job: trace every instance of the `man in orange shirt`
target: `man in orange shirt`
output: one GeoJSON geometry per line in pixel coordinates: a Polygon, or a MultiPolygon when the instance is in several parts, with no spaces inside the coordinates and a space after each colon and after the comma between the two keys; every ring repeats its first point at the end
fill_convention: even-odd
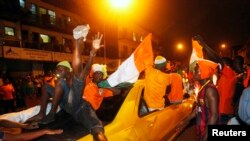
{"type": "Polygon", "coordinates": [[[9,111],[10,109],[12,113],[13,112],[15,111],[15,90],[12,84],[9,80],[8,78],[4,78],[3,83],[3,84],[0,88],[0,97],[2,97],[4,112],[5,113],[11,112],[9,111]]]}
{"type": "Polygon", "coordinates": [[[146,84],[145,89],[144,98],[147,104],[150,111],[158,110],[162,110],[165,106],[165,101],[164,97],[166,93],[166,88],[170,83],[170,75],[166,73],[165,72],[166,64],[166,60],[165,58],[161,56],[158,56],[155,58],[154,65],[155,63],[154,67],[151,66],[146,69],[145,72],[145,80],[146,84]]]}
{"type": "Polygon", "coordinates": [[[120,90],[115,88],[98,88],[98,86],[97,84],[102,81],[107,77],[107,74],[106,65],[94,64],[92,66],[92,70],[93,74],[90,73],[89,79],[87,85],[86,85],[84,90],[83,91],[83,99],[84,99],[90,103],[94,110],[97,110],[100,106],[102,102],[104,97],[108,97],[119,94],[120,92],[120,90]]]}
{"type": "Polygon", "coordinates": [[[219,110],[221,118],[221,122],[222,124],[226,124],[227,122],[234,114],[233,100],[235,88],[236,82],[236,74],[232,68],[232,60],[229,58],[222,58],[223,64],[223,66],[220,77],[218,81],[217,87],[220,98],[219,99],[219,110]]]}

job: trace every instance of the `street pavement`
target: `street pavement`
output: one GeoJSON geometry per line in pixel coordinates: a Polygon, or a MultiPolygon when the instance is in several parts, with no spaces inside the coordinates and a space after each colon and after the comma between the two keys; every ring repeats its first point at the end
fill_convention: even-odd
{"type": "Polygon", "coordinates": [[[190,121],[192,122],[188,125],[190,126],[187,126],[185,130],[177,137],[175,141],[195,141],[195,121],[190,121]]]}

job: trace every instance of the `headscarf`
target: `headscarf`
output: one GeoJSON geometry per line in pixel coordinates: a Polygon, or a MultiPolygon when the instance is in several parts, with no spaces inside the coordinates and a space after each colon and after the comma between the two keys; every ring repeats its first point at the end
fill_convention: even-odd
{"type": "Polygon", "coordinates": [[[200,73],[201,79],[205,79],[210,77],[214,74],[215,74],[218,64],[209,60],[201,59],[203,60],[197,60],[197,64],[199,65],[200,71],[201,75],[200,73]]]}
{"type": "Polygon", "coordinates": [[[92,67],[93,72],[95,72],[99,71],[103,73],[103,78],[104,80],[107,76],[107,70],[106,65],[98,64],[93,64],[92,67]]]}

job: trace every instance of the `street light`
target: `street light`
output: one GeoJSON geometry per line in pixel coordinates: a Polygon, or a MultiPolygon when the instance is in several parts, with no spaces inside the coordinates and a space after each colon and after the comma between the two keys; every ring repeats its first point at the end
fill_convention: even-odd
{"type": "Polygon", "coordinates": [[[226,46],[225,42],[224,44],[223,42],[220,47],[220,55],[222,58],[223,55],[224,50],[223,52],[224,49],[225,51],[226,46]]]}
{"type": "Polygon", "coordinates": [[[176,59],[179,59],[177,60],[181,59],[182,56],[183,58],[182,54],[183,56],[184,47],[183,43],[180,42],[176,44],[175,48],[176,56],[175,54],[176,59]]]}
{"type": "Polygon", "coordinates": [[[180,50],[184,49],[183,48],[183,44],[179,43],[177,45],[177,49],[180,50]]]}
{"type": "Polygon", "coordinates": [[[224,44],[221,44],[221,48],[224,49],[226,48],[226,44],[222,43],[224,44]]]}
{"type": "Polygon", "coordinates": [[[132,0],[110,0],[110,2],[111,6],[115,8],[116,9],[126,9],[130,4],[132,0]]]}
{"type": "Polygon", "coordinates": [[[104,14],[105,12],[104,19],[104,60],[106,65],[106,60],[107,52],[106,54],[107,48],[107,43],[106,41],[108,36],[106,35],[109,34],[109,35],[112,33],[107,33],[106,31],[110,29],[110,27],[118,26],[119,21],[118,23],[119,18],[117,18],[117,15],[120,15],[121,12],[125,12],[128,9],[132,2],[132,0],[108,0],[106,4],[105,2],[104,11],[106,11],[101,14],[104,14]],[[115,22],[111,22],[114,20],[115,20],[115,22]],[[116,23],[115,24],[115,25],[112,24],[116,23]],[[110,26],[111,25],[113,26],[110,26]]]}

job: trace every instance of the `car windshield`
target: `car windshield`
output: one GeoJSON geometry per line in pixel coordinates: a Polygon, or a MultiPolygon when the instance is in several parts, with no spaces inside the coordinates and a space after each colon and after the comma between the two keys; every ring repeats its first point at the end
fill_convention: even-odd
{"type": "Polygon", "coordinates": [[[119,95],[111,96],[113,97],[108,97],[104,98],[102,103],[100,107],[96,112],[99,119],[103,121],[104,124],[107,124],[111,122],[115,117],[120,108],[128,93],[132,87],[133,86],[126,88],[119,88],[121,89],[121,93],[119,95]]]}

